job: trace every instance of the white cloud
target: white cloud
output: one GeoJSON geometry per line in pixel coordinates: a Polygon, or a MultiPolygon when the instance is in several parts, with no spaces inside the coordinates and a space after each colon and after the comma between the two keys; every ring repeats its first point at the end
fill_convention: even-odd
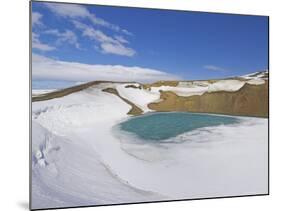
{"type": "Polygon", "coordinates": [[[118,44],[107,42],[103,43],[101,43],[101,51],[106,54],[114,54],[119,55],[126,56],[130,57],[135,55],[136,52],[133,49],[126,47],[119,43],[120,44],[118,44]]]}
{"type": "Polygon", "coordinates": [[[69,4],[57,3],[45,3],[44,5],[48,7],[51,11],[60,16],[69,17],[85,17],[89,16],[90,13],[89,12],[86,8],[80,5],[69,4]]]}
{"type": "MultiPolygon", "coordinates": [[[[76,34],[70,30],[68,30],[68,29],[63,32],[61,32],[56,29],[51,29],[41,32],[43,33],[53,35],[57,37],[58,37],[55,44],[60,45],[64,42],[66,42],[70,44],[76,46],[74,47],[79,48],[79,45],[76,34]]],[[[32,35],[32,42],[33,48],[38,49],[44,51],[50,51],[55,49],[55,47],[42,43],[41,42],[39,39],[39,34],[37,34],[33,32],[32,35]]],[[[37,25],[43,25],[42,20],[41,22],[42,16],[43,15],[37,12],[32,12],[32,23],[33,27],[37,25]]]]}
{"type": "Polygon", "coordinates": [[[120,30],[125,34],[128,35],[132,36],[134,34],[130,32],[125,29],[120,30]]]}
{"type": "Polygon", "coordinates": [[[121,32],[127,35],[132,35],[132,33],[126,30],[121,28],[117,25],[111,23],[103,19],[98,17],[94,14],[89,12],[87,8],[81,5],[70,4],[56,3],[45,3],[46,6],[53,12],[58,15],[63,17],[76,18],[86,18],[92,22],[93,24],[101,26],[108,28],[117,32],[121,32]]]}
{"type": "Polygon", "coordinates": [[[76,34],[73,31],[69,30],[68,29],[63,32],[58,31],[60,30],[55,29],[51,29],[44,32],[46,34],[54,35],[54,36],[58,37],[57,42],[56,40],[57,45],[61,45],[62,43],[66,42],[74,46],[79,49],[80,48],[76,34]]]}
{"type": "Polygon", "coordinates": [[[104,33],[103,32],[78,21],[74,20],[73,23],[76,28],[82,31],[82,35],[85,36],[89,37],[90,39],[94,40],[100,44],[99,48],[98,49],[103,53],[109,54],[113,54],[130,57],[135,55],[136,51],[134,49],[124,46],[129,42],[120,36],[114,37],[109,36],[104,33]]]}
{"type": "Polygon", "coordinates": [[[123,37],[118,35],[117,35],[113,37],[121,43],[127,44],[130,42],[123,37]]]}
{"type": "Polygon", "coordinates": [[[213,65],[206,65],[202,67],[209,70],[222,72],[226,71],[224,68],[213,65]]]}
{"type": "Polygon", "coordinates": [[[43,25],[41,21],[42,16],[43,15],[37,12],[32,12],[32,26],[39,25],[43,25]]]}
{"type": "MultiPolygon", "coordinates": [[[[56,48],[47,44],[41,42],[39,38],[39,34],[32,32],[32,47],[33,49],[37,49],[43,51],[51,51],[56,49],[56,48]]],[[[37,12],[32,12],[32,27],[38,26],[42,26],[43,24],[41,20],[43,15],[37,12]]]]}
{"type": "Polygon", "coordinates": [[[128,81],[149,82],[163,80],[175,80],[180,78],[177,76],[153,69],[138,67],[130,67],[119,65],[103,65],[93,64],[93,65],[74,62],[61,61],[41,56],[37,54],[32,54],[32,78],[35,79],[58,80],[73,81],[92,81],[96,80],[119,81],[128,81]]]}
{"type": "MultiPolygon", "coordinates": [[[[88,38],[97,42],[93,45],[95,49],[105,54],[112,54],[131,57],[137,54],[135,50],[127,46],[130,43],[124,37],[119,35],[111,36],[107,35],[100,30],[94,28],[79,21],[83,18],[90,20],[93,24],[109,28],[117,32],[123,33],[129,35],[133,35],[125,29],[123,29],[116,25],[110,23],[90,12],[85,6],[72,4],[54,3],[44,3],[51,11],[57,15],[62,17],[69,18],[77,29],[81,30],[83,36],[88,37],[88,38]]],[[[52,35],[58,37],[57,41],[55,43],[56,46],[61,44],[65,42],[70,44],[74,46],[79,49],[80,48],[76,34],[70,30],[66,30],[62,32],[56,29],[51,29],[41,33],[52,35]]],[[[39,49],[43,51],[53,50],[56,48],[40,42],[38,34],[34,40],[33,47],[39,49]]],[[[41,14],[34,12],[34,24],[43,24],[40,20],[43,16],[41,14]]]]}
{"type": "Polygon", "coordinates": [[[32,47],[33,49],[37,49],[43,51],[51,51],[56,49],[56,48],[47,44],[42,43],[39,39],[39,35],[33,32],[32,33],[32,47]]]}

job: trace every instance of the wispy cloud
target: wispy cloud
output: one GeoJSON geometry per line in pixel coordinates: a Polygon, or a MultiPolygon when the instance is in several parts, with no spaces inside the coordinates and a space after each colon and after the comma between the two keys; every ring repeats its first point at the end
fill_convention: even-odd
{"type": "Polygon", "coordinates": [[[128,44],[129,44],[129,41],[124,38],[123,36],[117,35],[113,37],[121,43],[128,44]]]}
{"type": "Polygon", "coordinates": [[[42,51],[51,51],[57,49],[53,46],[51,46],[47,44],[43,43],[39,40],[39,35],[33,32],[32,33],[32,48],[35,49],[42,51]]]}
{"type": "Polygon", "coordinates": [[[99,17],[98,17],[93,13],[89,12],[89,11],[85,6],[79,5],[70,4],[50,3],[46,3],[43,5],[45,5],[53,12],[57,15],[59,16],[71,18],[85,18],[91,21],[93,24],[105,27],[115,31],[123,33],[127,35],[132,35],[132,33],[125,29],[123,29],[119,26],[111,23],[99,17]]]}
{"type": "MultiPolygon", "coordinates": [[[[132,35],[132,33],[128,31],[97,16],[89,11],[86,6],[70,4],[54,3],[44,3],[45,6],[51,11],[58,16],[66,18],[73,23],[75,27],[81,31],[82,36],[86,37],[91,40],[95,41],[93,48],[104,54],[112,54],[122,56],[133,57],[136,53],[136,51],[128,46],[129,45],[129,41],[120,34],[124,35],[132,35]],[[110,36],[103,32],[100,28],[96,29],[93,25],[105,27],[112,30],[116,32],[121,33],[118,35],[114,35],[110,36]],[[90,21],[88,24],[82,22],[83,19],[90,21]]],[[[80,47],[77,35],[71,30],[66,30],[63,32],[56,29],[50,29],[41,33],[52,35],[58,38],[55,44],[57,46],[63,43],[68,43],[74,46],[79,49],[80,47]]],[[[39,21],[42,16],[36,14],[36,16],[39,21]]],[[[37,46],[39,43],[37,41],[37,46]]]]}
{"type": "Polygon", "coordinates": [[[125,56],[131,57],[135,55],[136,51],[131,48],[126,47],[123,45],[119,43],[115,43],[105,42],[103,44],[102,42],[100,46],[101,48],[101,52],[105,53],[106,54],[113,54],[125,56]]]}
{"type": "Polygon", "coordinates": [[[61,61],[38,55],[39,54],[32,54],[32,75],[33,79],[59,80],[70,81],[88,81],[97,80],[120,81],[130,81],[149,82],[159,80],[163,80],[180,79],[177,76],[153,69],[138,67],[130,67],[118,65],[101,65],[95,64],[91,65],[74,62],[61,61]]]}
{"type": "Polygon", "coordinates": [[[41,20],[42,18],[42,14],[41,14],[38,12],[32,12],[32,18],[31,16],[32,20],[32,26],[39,25],[43,25],[41,20]]]}
{"type": "Polygon", "coordinates": [[[78,39],[76,35],[73,31],[69,30],[68,29],[63,32],[58,31],[60,30],[54,29],[50,29],[43,32],[46,34],[52,35],[56,37],[57,37],[56,44],[59,45],[60,45],[65,42],[70,44],[74,46],[79,49],[80,47],[79,42],[78,44],[78,39]]]}
{"type": "Polygon", "coordinates": [[[203,67],[203,68],[214,71],[223,72],[227,71],[227,70],[221,67],[213,65],[206,65],[204,66],[203,67]]]}
{"type": "MultiPolygon", "coordinates": [[[[32,35],[32,48],[35,49],[42,51],[51,51],[56,49],[55,47],[45,43],[42,43],[39,38],[40,36],[37,32],[36,34],[33,30],[32,35]]],[[[43,26],[42,19],[43,15],[37,12],[32,12],[32,29],[34,29],[38,27],[39,26],[43,26]]]]}
{"type": "Polygon", "coordinates": [[[124,45],[128,43],[127,39],[126,41],[123,37],[112,37],[108,35],[107,35],[103,32],[85,24],[75,20],[72,21],[76,28],[82,31],[82,35],[87,37],[90,39],[95,41],[99,43],[99,47],[98,48],[102,53],[109,54],[114,54],[118,55],[131,57],[135,55],[136,51],[133,49],[126,46],[124,45]]]}
{"type": "MultiPolygon", "coordinates": [[[[49,29],[45,26],[44,26],[44,30],[40,30],[41,33],[36,32],[32,32],[32,48],[37,49],[43,51],[51,51],[56,49],[56,47],[45,43],[42,43],[39,38],[41,34],[48,34],[57,37],[56,41],[52,44],[58,46],[65,42],[70,44],[76,47],[76,48],[80,48],[76,34],[72,31],[67,29],[63,32],[58,31],[60,30],[54,29],[49,29]]],[[[44,25],[41,20],[43,16],[43,15],[37,12],[32,12],[32,23],[33,29],[35,29],[39,27],[37,26],[42,26],[44,25]]]]}

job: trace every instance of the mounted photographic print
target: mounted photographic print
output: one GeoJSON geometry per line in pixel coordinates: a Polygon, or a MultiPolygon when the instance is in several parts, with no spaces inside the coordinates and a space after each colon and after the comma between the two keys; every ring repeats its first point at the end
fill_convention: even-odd
{"type": "Polygon", "coordinates": [[[243,15],[156,9],[66,3],[32,1],[30,5],[30,17],[31,106],[30,175],[30,206],[31,210],[170,201],[260,195],[268,195],[268,138],[269,104],[268,38],[269,16],[243,15]]]}

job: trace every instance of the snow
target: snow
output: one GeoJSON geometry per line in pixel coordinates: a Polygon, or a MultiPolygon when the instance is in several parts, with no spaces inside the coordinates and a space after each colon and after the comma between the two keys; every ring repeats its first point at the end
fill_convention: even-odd
{"type": "Polygon", "coordinates": [[[268,75],[268,70],[264,71],[261,71],[248,74],[241,76],[239,77],[246,79],[250,79],[248,80],[253,79],[257,79],[262,78],[266,76],[267,73],[268,75]]]}
{"type": "Polygon", "coordinates": [[[245,82],[238,80],[220,80],[214,83],[209,85],[208,88],[208,92],[225,91],[229,92],[233,92],[237,91],[244,86],[245,82]]]}
{"type": "MultiPolygon", "coordinates": [[[[74,136],[58,136],[47,130],[35,122],[33,122],[33,133],[42,134],[47,134],[51,136],[51,142],[56,144],[59,147],[57,151],[51,151],[47,154],[48,160],[41,159],[36,163],[33,159],[32,166],[32,209],[69,206],[81,206],[101,204],[142,201],[146,201],[152,199],[156,200],[160,198],[155,194],[147,192],[131,187],[114,175],[114,172],[110,172],[107,167],[102,161],[91,145],[90,140],[81,142],[74,136]]],[[[44,140],[35,135],[33,138],[33,144],[44,140]]]]}
{"type": "MultiPolygon", "coordinates": [[[[222,91],[233,92],[237,91],[244,86],[245,82],[244,81],[236,80],[220,80],[213,83],[209,83],[208,81],[204,81],[184,82],[180,82],[178,86],[172,87],[174,86],[169,86],[151,87],[151,92],[155,93],[159,93],[160,90],[165,91],[171,91],[178,95],[178,96],[182,96],[186,97],[196,95],[201,95],[205,93],[206,92],[211,92],[222,91]]],[[[260,84],[260,81],[251,81],[250,83],[260,84]]]]}
{"type": "MultiPolygon", "coordinates": [[[[117,96],[101,91],[105,88],[112,87],[117,89],[121,96],[131,101],[147,112],[146,104],[155,100],[159,99],[159,92],[153,87],[151,92],[142,89],[124,88],[128,84],[103,83],[73,94],[51,100],[32,103],[32,209],[38,208],[121,203],[175,199],[265,193],[267,189],[267,119],[251,118],[241,118],[241,123],[236,125],[205,128],[180,135],[171,140],[171,143],[159,144],[139,144],[134,137],[116,130],[115,126],[130,117],[126,113],[132,108],[117,96]]],[[[195,85],[187,88],[185,83],[179,87],[173,87],[185,93],[200,93],[200,88],[209,89],[209,87],[195,85]]],[[[213,89],[217,90],[224,86],[230,91],[239,88],[237,81],[220,84],[216,84],[213,89]]]]}
{"type": "Polygon", "coordinates": [[[55,89],[33,89],[32,92],[32,96],[40,95],[48,93],[55,91],[55,89]]]}
{"type": "Polygon", "coordinates": [[[190,87],[188,88],[199,86],[203,86],[205,87],[209,85],[210,83],[207,81],[179,81],[177,88],[178,87],[190,87]]]}
{"type": "Polygon", "coordinates": [[[207,81],[194,81],[193,83],[194,85],[203,86],[208,86],[210,83],[207,81]]]}
{"type": "Polygon", "coordinates": [[[150,145],[152,144],[137,144],[135,136],[130,139],[125,135],[118,136],[123,141],[121,146],[129,155],[142,161],[136,164],[130,163],[127,159],[122,162],[128,167],[138,166],[133,173],[137,175],[141,174],[141,177],[137,177],[120,168],[114,171],[119,175],[124,175],[130,183],[137,187],[167,195],[173,199],[182,198],[190,198],[254,194],[267,192],[267,120],[254,118],[241,118],[241,123],[236,125],[212,127],[204,128],[180,135],[167,141],[168,144],[150,145]]]}
{"type": "Polygon", "coordinates": [[[158,87],[151,87],[151,92],[154,93],[159,93],[161,91],[171,91],[178,95],[179,96],[184,96],[186,97],[194,95],[202,95],[204,93],[208,90],[208,87],[202,86],[196,86],[188,87],[178,86],[174,87],[170,86],[162,86],[158,87]]]}
{"type": "Polygon", "coordinates": [[[158,92],[151,92],[142,88],[141,89],[135,88],[126,88],[127,85],[131,85],[140,86],[139,84],[124,84],[120,85],[117,85],[116,88],[120,95],[121,96],[127,99],[132,102],[137,106],[143,110],[144,112],[151,111],[147,106],[150,103],[157,101],[160,97],[160,93],[158,92]]]}
{"type": "Polygon", "coordinates": [[[254,78],[256,79],[251,79],[247,81],[248,84],[255,85],[260,85],[265,83],[265,81],[264,80],[259,78],[254,78]]]}
{"type": "MultiPolygon", "coordinates": [[[[114,148],[108,147],[112,144],[114,146],[119,143],[108,142],[107,137],[102,138],[99,134],[105,132],[110,137],[110,127],[122,118],[127,117],[126,113],[130,110],[130,106],[124,102],[118,97],[109,93],[102,92],[100,88],[105,85],[102,85],[97,88],[92,88],[63,97],[46,101],[36,102],[32,105],[33,114],[32,133],[32,152],[33,156],[32,169],[32,208],[60,207],[61,206],[75,206],[142,201],[156,200],[160,200],[160,194],[140,190],[126,183],[126,178],[120,178],[115,172],[110,170],[110,166],[103,159],[118,159],[114,153],[114,148]]],[[[161,195],[161,199],[167,198],[161,195]]]]}

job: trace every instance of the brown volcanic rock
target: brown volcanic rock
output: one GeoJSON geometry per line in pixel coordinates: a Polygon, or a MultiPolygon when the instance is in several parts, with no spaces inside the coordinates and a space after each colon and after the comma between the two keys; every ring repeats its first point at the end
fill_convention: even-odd
{"type": "Polygon", "coordinates": [[[253,116],[262,117],[268,117],[268,81],[266,81],[265,84],[259,85],[255,85],[245,84],[239,91],[233,92],[220,91],[208,93],[204,93],[203,95],[199,96],[198,95],[194,96],[185,97],[179,96],[174,93],[170,91],[162,91],[160,97],[163,101],[155,103],[151,103],[147,106],[151,109],[157,111],[178,111],[201,112],[214,113],[234,115],[253,116]]]}
{"type": "Polygon", "coordinates": [[[168,86],[170,86],[174,87],[178,85],[179,83],[179,81],[159,81],[149,84],[145,84],[142,86],[146,89],[148,89],[152,87],[168,86]]]}
{"type": "Polygon", "coordinates": [[[134,85],[126,85],[125,88],[132,88],[137,89],[141,89],[141,85],[138,86],[134,85]]]}

